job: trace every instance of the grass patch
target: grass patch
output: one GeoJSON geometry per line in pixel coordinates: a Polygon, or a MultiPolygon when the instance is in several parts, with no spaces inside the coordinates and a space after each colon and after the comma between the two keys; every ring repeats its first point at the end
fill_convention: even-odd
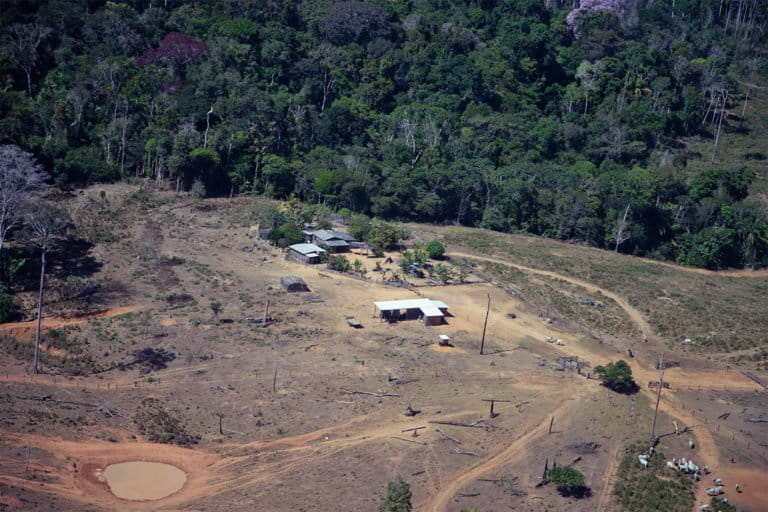
{"type": "MultiPolygon", "coordinates": [[[[768,342],[768,317],[765,313],[768,302],[768,277],[734,277],[723,274],[703,274],[615,253],[546,239],[458,227],[444,228],[409,225],[424,238],[439,238],[447,244],[450,252],[465,249],[480,255],[497,257],[538,269],[551,271],[588,282],[623,296],[642,313],[667,345],[707,354],[723,354],[765,347],[768,342]],[[681,346],[685,337],[694,340],[695,345],[681,346]]],[[[527,272],[495,269],[512,285],[531,279],[527,272]]],[[[539,307],[535,293],[525,297],[539,307]]],[[[563,293],[569,288],[558,282],[555,287],[563,293]]],[[[627,331],[624,326],[611,327],[627,331]]],[[[551,304],[555,295],[546,299],[551,304]]]]}

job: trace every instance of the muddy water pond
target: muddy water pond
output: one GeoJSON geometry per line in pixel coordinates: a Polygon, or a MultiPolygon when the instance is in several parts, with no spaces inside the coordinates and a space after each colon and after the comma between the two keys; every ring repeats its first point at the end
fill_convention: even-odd
{"type": "Polygon", "coordinates": [[[138,501],[162,499],[176,492],[183,487],[187,479],[187,474],[173,465],[155,462],[134,461],[114,464],[107,466],[104,471],[103,475],[113,494],[121,499],[138,501]]]}

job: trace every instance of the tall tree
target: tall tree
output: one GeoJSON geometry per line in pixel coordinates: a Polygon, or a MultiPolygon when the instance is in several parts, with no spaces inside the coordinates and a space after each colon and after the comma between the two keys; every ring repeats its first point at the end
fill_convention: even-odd
{"type": "Polygon", "coordinates": [[[13,64],[22,69],[25,74],[28,94],[32,95],[31,79],[33,71],[37,64],[38,58],[38,49],[47,36],[51,33],[51,29],[47,27],[32,23],[33,24],[13,24],[5,30],[2,41],[2,51],[13,64]]]}
{"type": "Polygon", "coordinates": [[[67,213],[46,202],[39,201],[27,213],[25,220],[26,227],[24,238],[27,244],[39,250],[41,254],[40,281],[39,288],[33,369],[33,373],[37,374],[39,370],[39,352],[41,337],[41,327],[47,255],[59,249],[62,242],[71,223],[70,219],[67,213]]]}
{"type": "Polygon", "coordinates": [[[22,212],[23,206],[37,196],[45,187],[45,181],[48,177],[41,166],[37,164],[31,154],[14,145],[2,145],[0,149],[0,255],[1,255],[5,239],[10,231],[18,226],[23,217],[22,212]]]}

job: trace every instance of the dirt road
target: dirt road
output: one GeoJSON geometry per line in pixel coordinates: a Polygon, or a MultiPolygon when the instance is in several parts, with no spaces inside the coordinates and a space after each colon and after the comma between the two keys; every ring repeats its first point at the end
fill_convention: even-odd
{"type": "Polygon", "coordinates": [[[520,456],[526,449],[532,439],[547,432],[550,424],[550,417],[566,415],[569,408],[575,406],[578,398],[584,395],[585,387],[580,387],[580,392],[559,402],[556,407],[547,412],[544,420],[532,428],[525,434],[514,441],[500,452],[472,466],[452,475],[448,481],[444,482],[438,493],[431,497],[427,510],[431,512],[442,512],[446,510],[450,502],[465,485],[520,456]]]}
{"type": "MultiPolygon", "coordinates": [[[[80,314],[69,317],[43,317],[41,324],[41,328],[43,331],[81,324],[89,320],[97,318],[109,318],[133,312],[141,308],[138,306],[126,306],[80,314]]],[[[0,331],[3,331],[19,339],[23,339],[31,337],[36,332],[37,319],[27,321],[6,323],[0,324],[0,331]]]]}
{"type": "Polygon", "coordinates": [[[451,252],[446,255],[453,257],[472,259],[505,265],[527,272],[562,280],[583,288],[594,293],[599,293],[610,298],[620,306],[645,336],[650,339],[657,339],[653,329],[640,312],[635,308],[623,297],[609,290],[597,286],[592,283],[550,271],[542,270],[494,258],[479,256],[461,252],[451,252]]]}

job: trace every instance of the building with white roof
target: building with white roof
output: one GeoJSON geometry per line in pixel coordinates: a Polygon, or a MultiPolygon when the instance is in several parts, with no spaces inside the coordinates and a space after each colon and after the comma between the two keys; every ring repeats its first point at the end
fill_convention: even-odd
{"type": "Polygon", "coordinates": [[[445,322],[445,317],[448,312],[448,306],[441,301],[423,298],[421,299],[411,299],[384,301],[380,301],[374,302],[375,308],[375,315],[384,320],[393,321],[415,319],[422,319],[424,325],[439,325],[445,322]]]}

